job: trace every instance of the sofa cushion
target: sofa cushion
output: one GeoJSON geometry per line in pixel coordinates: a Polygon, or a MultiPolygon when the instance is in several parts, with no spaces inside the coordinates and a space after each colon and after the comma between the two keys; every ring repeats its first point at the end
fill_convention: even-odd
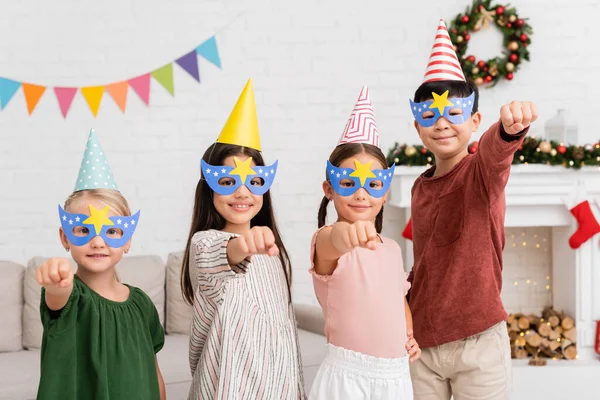
{"type": "Polygon", "coordinates": [[[40,352],[37,350],[23,350],[14,352],[0,354],[0,400],[32,400],[36,398],[40,375],[40,352]]]}
{"type": "Polygon", "coordinates": [[[184,252],[170,253],[167,262],[166,291],[167,295],[166,310],[166,330],[168,334],[189,334],[190,328],[190,322],[192,318],[192,307],[185,302],[182,294],[180,282],[183,256],[184,252]]]}
{"type": "MultiPolygon", "coordinates": [[[[165,278],[165,264],[159,256],[130,256],[123,258],[117,266],[117,272],[121,281],[140,288],[151,298],[158,311],[160,322],[164,325],[165,296],[164,292],[165,278]]],[[[25,304],[23,314],[23,348],[40,348],[43,330],[39,310],[40,304],[41,288],[35,278],[35,270],[49,258],[43,257],[34,257],[29,262],[25,274],[24,290],[25,304]]],[[[73,260],[70,260],[75,271],[77,267],[73,260]]]]}
{"type": "Polygon", "coordinates": [[[23,283],[25,268],[21,265],[6,261],[0,261],[0,270],[2,273],[0,276],[0,306],[0,320],[2,324],[2,329],[0,329],[0,352],[15,351],[22,349],[22,325],[23,303],[23,283]]]}
{"type": "Polygon", "coordinates": [[[325,319],[322,310],[319,306],[306,304],[294,304],[294,308],[298,326],[297,328],[321,335],[325,335],[325,319]]]}

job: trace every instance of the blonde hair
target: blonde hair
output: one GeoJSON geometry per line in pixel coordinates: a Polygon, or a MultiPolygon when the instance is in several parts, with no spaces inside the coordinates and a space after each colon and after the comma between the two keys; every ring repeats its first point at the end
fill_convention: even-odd
{"type": "Polygon", "coordinates": [[[127,201],[119,191],[111,189],[103,189],[92,189],[73,192],[67,199],[63,207],[65,211],[77,200],[86,196],[90,196],[98,199],[109,205],[117,214],[124,216],[130,216],[131,212],[127,201]]]}
{"type": "MultiPolygon", "coordinates": [[[[72,204],[78,200],[87,196],[96,198],[102,201],[111,207],[117,213],[122,216],[130,216],[131,212],[127,201],[119,191],[111,189],[104,189],[101,188],[97,189],[92,189],[73,192],[66,200],[63,207],[66,212],[72,204]]],[[[117,281],[120,282],[120,278],[116,270],[115,271],[114,276],[117,281]]]]}

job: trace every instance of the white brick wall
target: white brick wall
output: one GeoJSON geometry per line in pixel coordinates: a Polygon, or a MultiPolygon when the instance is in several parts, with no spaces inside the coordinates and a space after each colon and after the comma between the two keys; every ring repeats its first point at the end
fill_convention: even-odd
{"type": "MultiPolygon", "coordinates": [[[[544,307],[552,304],[552,288],[553,284],[552,273],[552,228],[546,227],[529,228],[506,228],[506,245],[503,255],[504,265],[502,299],[508,313],[518,312],[540,314],[544,307]]],[[[568,269],[574,266],[563,266],[568,269]]]]}
{"type": "MultiPolygon", "coordinates": [[[[248,76],[254,77],[264,152],[268,160],[281,159],[280,172],[273,189],[278,215],[295,266],[295,293],[298,301],[314,302],[310,280],[306,271],[309,240],[315,228],[324,162],[340,134],[362,84],[369,83],[384,149],[395,141],[418,142],[406,102],[422,78],[438,17],[451,18],[470,1],[439,1],[425,2],[329,0],[295,2],[258,0],[252,2],[204,0],[200,1],[110,0],[95,3],[67,0],[60,2],[3,2],[0,29],[0,76],[51,85],[93,85],[129,78],[151,70],[185,53],[242,14],[217,36],[224,70],[201,61],[201,86],[175,65],[175,98],[153,82],[149,109],[132,93],[124,116],[107,96],[95,120],[78,94],[67,119],[63,120],[53,93],[46,93],[32,116],[28,117],[21,90],[0,115],[0,257],[25,263],[31,256],[62,254],[57,235],[56,203],[62,202],[72,189],[88,128],[96,128],[120,187],[134,208],[142,208],[142,221],[134,239],[133,253],[156,253],[163,256],[184,246],[201,153],[217,136],[248,76]]],[[[486,125],[496,119],[500,105],[514,98],[535,100],[540,105],[541,120],[532,133],[540,134],[543,121],[551,117],[559,106],[567,106],[580,121],[581,142],[592,142],[596,137],[594,98],[600,87],[597,75],[600,65],[594,28],[600,6],[597,1],[584,0],[539,2],[519,0],[512,2],[530,20],[535,30],[531,52],[533,62],[525,65],[512,82],[482,92],[481,108],[486,125]]]]}

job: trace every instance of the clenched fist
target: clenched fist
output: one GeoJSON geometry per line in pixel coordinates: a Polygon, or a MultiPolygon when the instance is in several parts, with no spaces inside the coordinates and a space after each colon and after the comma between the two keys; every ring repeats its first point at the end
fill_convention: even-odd
{"type": "Polygon", "coordinates": [[[505,132],[511,135],[515,135],[522,131],[538,118],[537,106],[532,102],[524,102],[512,101],[511,103],[503,105],[500,111],[501,121],[505,132]]]}
{"type": "Polygon", "coordinates": [[[63,291],[62,289],[70,288],[73,284],[74,274],[71,264],[68,259],[60,258],[52,258],[43,263],[36,271],[36,279],[39,284],[45,288],[48,293],[55,293],[63,291]]]}
{"type": "Polygon", "coordinates": [[[236,238],[233,238],[229,243],[227,247],[227,253],[230,265],[235,265],[242,261],[247,257],[257,254],[265,254],[271,256],[275,256],[279,254],[279,250],[276,244],[274,235],[270,228],[266,227],[255,226],[245,233],[236,238]]]}
{"type": "Polygon", "coordinates": [[[333,225],[331,236],[332,243],[336,249],[342,253],[346,253],[350,251],[355,247],[361,247],[373,250],[377,247],[377,242],[378,234],[372,221],[363,221],[359,220],[351,224],[344,222],[339,222],[333,225]]]}

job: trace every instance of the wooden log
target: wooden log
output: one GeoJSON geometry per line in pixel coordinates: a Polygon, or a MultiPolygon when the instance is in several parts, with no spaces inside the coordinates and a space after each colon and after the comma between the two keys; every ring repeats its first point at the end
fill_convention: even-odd
{"type": "Polygon", "coordinates": [[[572,343],[576,343],[577,341],[577,334],[576,327],[572,327],[571,329],[567,330],[565,330],[562,334],[562,336],[566,339],[570,340],[572,343]]]}
{"type": "Polygon", "coordinates": [[[542,341],[542,338],[537,332],[533,331],[529,331],[529,334],[525,334],[526,343],[533,347],[537,347],[536,348],[540,346],[542,341]]]}
{"type": "Polygon", "coordinates": [[[572,345],[573,344],[570,340],[566,339],[562,339],[564,340],[561,340],[560,345],[561,349],[563,350],[572,345]]]}
{"type": "Polygon", "coordinates": [[[554,315],[551,316],[547,318],[549,319],[547,321],[551,324],[549,325],[553,328],[557,327],[560,323],[560,319],[558,316],[554,315]]]}
{"type": "Polygon", "coordinates": [[[562,319],[561,324],[562,327],[565,331],[570,329],[574,327],[574,320],[570,317],[566,317],[562,319]]]}
{"type": "Polygon", "coordinates": [[[518,332],[520,332],[520,329],[518,325],[518,320],[515,320],[510,324],[509,328],[508,326],[509,331],[518,332]]]}
{"type": "Polygon", "coordinates": [[[530,326],[530,320],[528,317],[524,316],[518,319],[518,326],[520,330],[525,330],[529,328],[530,326]]]}
{"type": "Polygon", "coordinates": [[[560,348],[561,346],[561,342],[554,340],[555,341],[550,341],[548,348],[553,352],[560,348]]]}
{"type": "Polygon", "coordinates": [[[542,350],[540,347],[536,346],[531,346],[530,344],[526,344],[525,349],[530,356],[534,356],[541,352],[542,350]]]}
{"type": "Polygon", "coordinates": [[[523,347],[527,344],[526,343],[525,337],[521,336],[520,336],[515,340],[514,344],[517,346],[523,347]]]}
{"type": "Polygon", "coordinates": [[[575,360],[577,357],[577,350],[575,345],[571,345],[563,350],[564,357],[569,360],[575,360]]]}
{"type": "Polygon", "coordinates": [[[557,329],[552,329],[549,335],[548,334],[548,339],[550,339],[552,341],[557,341],[555,340],[561,337],[561,336],[562,335],[555,330],[557,329]]]}
{"type": "Polygon", "coordinates": [[[516,319],[514,314],[510,314],[507,319],[507,321],[506,319],[507,325],[511,325],[516,319]]]}
{"type": "Polygon", "coordinates": [[[509,334],[509,338],[511,342],[512,343],[513,343],[520,337],[519,333],[514,331],[510,331],[509,334]]]}
{"type": "Polygon", "coordinates": [[[556,326],[558,327],[554,328],[555,332],[559,333],[557,334],[562,334],[564,330],[561,326],[556,326]]]}
{"type": "Polygon", "coordinates": [[[528,357],[529,355],[527,351],[523,348],[513,346],[513,347],[511,350],[511,357],[517,359],[524,359],[528,357]]]}
{"type": "Polygon", "coordinates": [[[548,337],[551,333],[552,332],[552,328],[549,323],[541,319],[537,322],[537,326],[536,328],[538,333],[544,337],[548,337]]]}

